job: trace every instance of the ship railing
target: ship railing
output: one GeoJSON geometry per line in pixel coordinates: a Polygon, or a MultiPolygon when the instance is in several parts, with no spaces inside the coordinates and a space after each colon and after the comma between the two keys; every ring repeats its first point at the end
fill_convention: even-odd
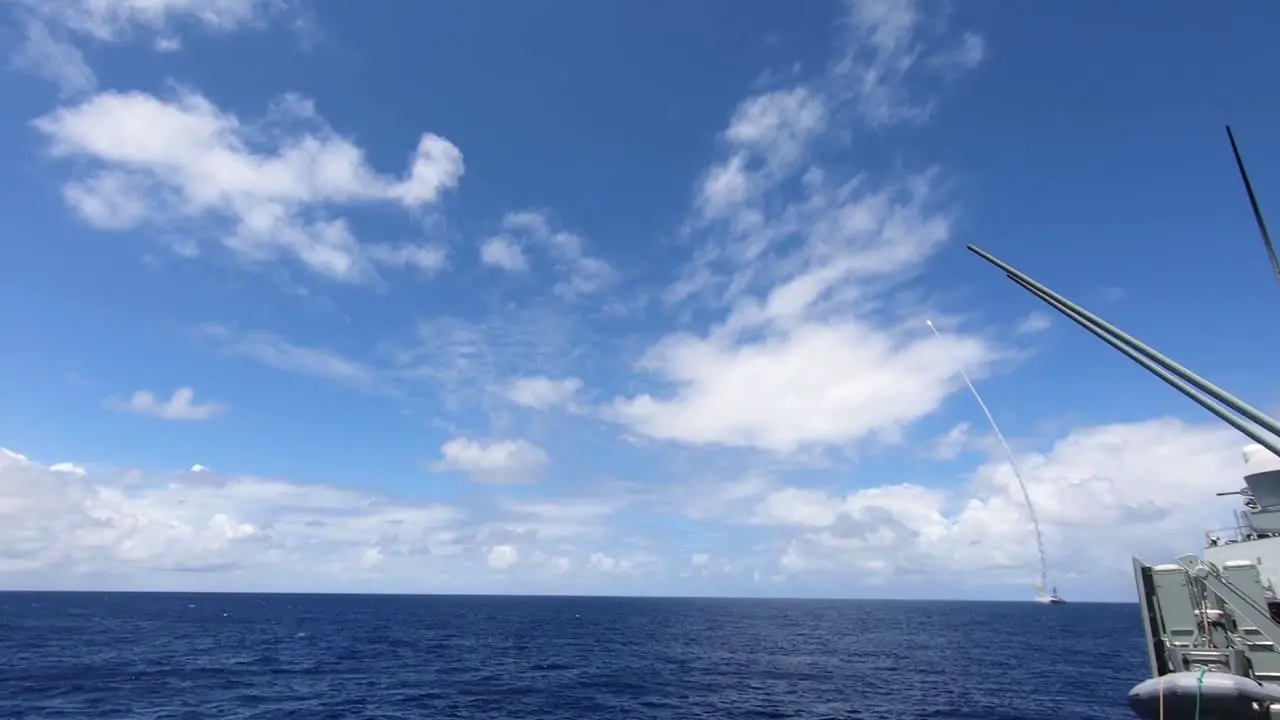
{"type": "Polygon", "coordinates": [[[1238,524],[1229,527],[1207,530],[1204,534],[1204,548],[1240,543],[1252,539],[1253,530],[1249,525],[1238,524]]]}

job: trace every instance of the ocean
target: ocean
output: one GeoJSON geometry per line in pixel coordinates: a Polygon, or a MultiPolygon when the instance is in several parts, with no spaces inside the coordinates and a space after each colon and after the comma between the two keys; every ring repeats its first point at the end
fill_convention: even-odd
{"type": "Polygon", "coordinates": [[[1148,675],[1136,605],[881,601],[111,593],[0,593],[0,718],[334,718],[447,718],[485,720],[563,720],[587,718],[749,720],[882,718],[886,720],[1132,720],[1126,690],[1148,675]]]}

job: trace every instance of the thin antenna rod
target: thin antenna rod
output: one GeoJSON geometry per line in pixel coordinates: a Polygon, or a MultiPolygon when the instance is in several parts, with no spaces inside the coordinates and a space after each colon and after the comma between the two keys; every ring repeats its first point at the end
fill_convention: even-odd
{"type": "Polygon", "coordinates": [[[1230,126],[1226,126],[1226,130],[1236,163],[1242,180],[1269,260],[1278,282],[1280,282],[1280,259],[1277,258],[1277,254],[1265,223],[1261,210],[1230,126]]]}
{"type": "Polygon", "coordinates": [[[1215,399],[1227,407],[1261,426],[1274,435],[1280,438],[1280,423],[1250,405],[1235,397],[1122,330],[975,246],[969,245],[968,249],[1004,271],[1019,284],[1059,303],[1084,318],[1092,325],[1101,329],[1108,335],[1153,361],[1178,377],[1188,382],[1191,386],[1215,399]]]}
{"type": "MultiPolygon", "coordinates": [[[[1040,565],[1040,581],[1038,586],[1039,592],[1043,594],[1047,586],[1047,564],[1041,528],[1026,484],[1019,470],[1010,446],[995,420],[991,412],[967,374],[961,366],[956,368],[979,405],[1003,448],[1009,464],[1021,490],[1034,528],[1040,565]]],[[[941,338],[940,333],[930,320],[925,321],[936,337],[941,338]]]]}
{"type": "Polygon", "coordinates": [[[1124,344],[1121,340],[1111,335],[1078,313],[1019,278],[1010,275],[1010,279],[1079,325],[1131,359],[1198,404],[1243,434],[1280,457],[1280,445],[1273,439],[1266,438],[1254,428],[1230,413],[1192,385],[1184,381],[1124,344]]]}

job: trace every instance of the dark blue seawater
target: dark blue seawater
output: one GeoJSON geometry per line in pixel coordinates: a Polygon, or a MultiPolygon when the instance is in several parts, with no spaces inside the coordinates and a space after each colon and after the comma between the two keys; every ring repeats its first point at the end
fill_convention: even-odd
{"type": "Polygon", "coordinates": [[[185,594],[0,593],[0,718],[463,718],[480,720],[597,718],[784,719],[883,718],[887,720],[974,720],[1131,719],[1125,691],[1147,675],[1135,605],[854,601],[185,594]]]}

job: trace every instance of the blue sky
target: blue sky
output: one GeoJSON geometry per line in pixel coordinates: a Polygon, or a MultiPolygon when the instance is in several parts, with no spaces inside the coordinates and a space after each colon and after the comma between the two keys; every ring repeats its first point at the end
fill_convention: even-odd
{"type": "Polygon", "coordinates": [[[1221,126],[1233,123],[1265,210],[1277,196],[1280,140],[1266,125],[1277,108],[1264,71],[1280,60],[1265,34],[1280,10],[1259,1],[1210,10],[1166,5],[893,1],[782,3],[408,3],[374,13],[349,5],[267,0],[8,2],[0,80],[0,203],[6,220],[0,301],[8,309],[0,388],[0,584],[8,587],[622,593],[1027,598],[1037,571],[1029,518],[1014,480],[957,371],[971,373],[1015,446],[1046,533],[1051,578],[1074,598],[1129,599],[1128,556],[1157,560],[1195,549],[1203,530],[1230,517],[1231,502],[1209,499],[1239,483],[1243,439],[1004,279],[963,247],[976,243],[1266,409],[1280,408],[1266,365],[1280,344],[1258,328],[1278,301],[1221,126]]]}

